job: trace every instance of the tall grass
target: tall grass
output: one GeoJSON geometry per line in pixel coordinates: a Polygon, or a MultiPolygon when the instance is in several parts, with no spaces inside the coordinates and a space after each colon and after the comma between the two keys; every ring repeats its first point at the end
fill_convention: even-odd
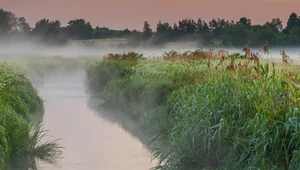
{"type": "Polygon", "coordinates": [[[136,65],[139,59],[143,59],[141,54],[136,53],[132,52],[127,52],[129,53],[119,54],[108,54],[108,55],[104,57],[104,60],[97,62],[92,66],[94,67],[89,67],[87,70],[87,86],[88,86],[90,90],[94,91],[94,92],[98,90],[102,91],[107,83],[115,78],[120,78],[125,77],[125,76],[130,74],[132,66],[136,65]]]}
{"type": "MultiPolygon", "coordinates": [[[[25,76],[24,71],[13,65],[5,63],[0,63],[0,135],[0,169],[7,168],[9,164],[17,165],[18,161],[29,155],[33,158],[39,158],[43,159],[48,157],[48,155],[58,155],[58,146],[53,142],[43,144],[38,142],[40,138],[44,133],[40,127],[32,130],[31,126],[35,117],[42,119],[43,115],[43,102],[29,80],[25,76]],[[41,157],[42,153],[45,157],[41,157]]],[[[34,167],[34,162],[29,166],[34,167]]]]}
{"type": "MultiPolygon", "coordinates": [[[[208,52],[203,51],[189,52],[183,55],[173,52],[165,55],[164,60],[156,60],[138,61],[136,65],[124,68],[131,70],[129,74],[112,78],[104,83],[101,88],[95,87],[92,91],[103,91],[101,96],[109,106],[114,107],[121,103],[125,106],[126,110],[124,114],[134,117],[144,131],[162,144],[153,151],[153,156],[161,161],[155,169],[170,170],[230,169],[300,169],[300,160],[299,151],[300,138],[299,109],[300,88],[299,66],[276,63],[267,63],[260,60],[258,53],[254,53],[245,47],[245,55],[236,54],[228,55],[213,55],[222,53],[212,53],[211,58],[208,52]]],[[[98,69],[94,74],[103,73],[102,66],[94,65],[91,69],[98,69]]],[[[97,80],[92,81],[101,81],[101,75],[97,80]]],[[[94,79],[90,75],[87,79],[94,79]]]]}
{"type": "MultiPolygon", "coordinates": [[[[197,85],[186,86],[175,91],[170,95],[166,105],[173,110],[166,113],[168,119],[164,119],[168,125],[164,140],[168,141],[168,149],[162,148],[154,153],[158,156],[169,154],[161,169],[201,169],[205,168],[228,169],[288,169],[294,166],[293,159],[298,159],[294,152],[299,148],[299,138],[295,130],[299,128],[298,120],[299,116],[297,98],[299,98],[299,93],[293,93],[293,87],[288,87],[288,83],[282,79],[287,79],[283,75],[273,72],[260,78],[249,80],[249,75],[241,76],[240,73],[233,73],[229,74],[225,73],[212,74],[197,85]]],[[[267,65],[261,68],[267,69],[267,65]]]]}

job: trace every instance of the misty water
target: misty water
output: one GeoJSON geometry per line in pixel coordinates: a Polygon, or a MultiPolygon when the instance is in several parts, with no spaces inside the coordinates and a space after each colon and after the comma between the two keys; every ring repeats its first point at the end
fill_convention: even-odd
{"type": "Polygon", "coordinates": [[[117,124],[107,120],[102,115],[101,111],[96,110],[89,106],[90,100],[88,95],[85,91],[84,82],[84,70],[69,74],[56,74],[51,76],[47,76],[43,85],[37,87],[40,95],[43,99],[45,108],[44,123],[44,128],[50,131],[48,135],[44,137],[44,141],[54,140],[58,138],[62,138],[57,142],[63,147],[61,158],[56,160],[55,165],[40,162],[38,165],[38,170],[54,170],[58,169],[69,170],[97,170],[101,169],[108,170],[122,170],[126,169],[135,170],[148,170],[155,166],[151,159],[150,153],[144,145],[135,137],[123,129],[117,124]]]}
{"type": "MultiPolygon", "coordinates": [[[[49,130],[49,134],[42,139],[46,142],[61,138],[58,142],[63,147],[61,158],[56,160],[56,164],[51,164],[40,162],[38,164],[38,170],[71,170],[75,169],[82,170],[97,170],[101,169],[108,170],[122,170],[126,169],[135,170],[148,170],[155,166],[156,162],[151,162],[151,156],[149,151],[139,138],[135,137],[132,132],[136,126],[121,113],[117,113],[110,111],[105,111],[101,110],[94,105],[93,101],[87,93],[84,85],[85,79],[85,70],[77,70],[70,73],[58,71],[52,74],[46,76],[43,84],[35,84],[36,87],[44,101],[45,112],[43,120],[44,124],[44,129],[49,130]]],[[[9,48],[1,49],[0,57],[6,60],[20,60],[20,55],[25,61],[27,57],[35,56],[46,57],[60,56],[69,57],[76,57],[97,56],[100,60],[104,54],[113,53],[121,53],[128,50],[107,49],[103,52],[101,49],[83,48],[69,48],[65,47],[53,49],[48,48],[37,50],[32,53],[30,46],[13,50],[9,48]]],[[[175,50],[181,52],[189,50],[196,50],[192,45],[188,44],[182,48],[173,47],[158,49],[141,49],[129,50],[142,53],[147,57],[156,56],[161,56],[165,51],[175,50]]],[[[273,49],[268,56],[262,55],[263,58],[280,59],[280,49],[273,49]]],[[[291,58],[298,61],[300,55],[296,49],[291,48],[285,51],[291,58]]],[[[241,49],[225,49],[231,53],[236,52],[243,53],[241,49]]]]}

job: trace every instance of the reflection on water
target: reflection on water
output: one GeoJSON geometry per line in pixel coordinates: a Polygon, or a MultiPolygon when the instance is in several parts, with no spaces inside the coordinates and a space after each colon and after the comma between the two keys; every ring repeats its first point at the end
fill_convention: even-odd
{"type": "Polygon", "coordinates": [[[45,81],[45,86],[38,89],[41,96],[45,101],[44,128],[50,130],[49,134],[53,136],[45,136],[44,140],[46,141],[58,138],[63,138],[57,142],[64,147],[62,150],[62,159],[57,160],[56,166],[40,162],[38,166],[38,170],[54,170],[58,169],[69,170],[77,169],[88,170],[97,170],[101,169],[108,170],[148,170],[156,165],[152,163],[149,151],[144,147],[142,143],[119,126],[95,115],[99,114],[88,107],[88,97],[85,93],[83,82],[83,74],[76,74],[75,72],[73,76],[69,75],[61,78],[55,76],[45,81]]]}
{"type": "Polygon", "coordinates": [[[88,107],[95,111],[97,114],[97,116],[114,124],[125,130],[133,136],[135,137],[143,143],[144,143],[147,148],[154,148],[159,145],[158,144],[157,142],[151,142],[153,138],[148,136],[149,135],[145,135],[145,131],[141,125],[138,125],[137,121],[128,115],[124,114],[124,111],[120,110],[117,106],[114,110],[110,109],[111,110],[104,109],[101,105],[102,102],[97,99],[89,99],[88,102],[88,107]]]}

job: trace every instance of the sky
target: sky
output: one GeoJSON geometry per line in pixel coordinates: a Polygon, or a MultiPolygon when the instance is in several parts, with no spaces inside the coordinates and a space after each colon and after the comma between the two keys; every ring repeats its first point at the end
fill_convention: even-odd
{"type": "Polygon", "coordinates": [[[159,21],[168,22],[172,25],[182,19],[187,18],[191,18],[196,19],[201,18],[208,22],[210,20],[214,18],[223,18],[227,20],[232,20],[236,21],[243,17],[251,18],[253,24],[263,24],[273,18],[278,17],[283,20],[284,26],[290,14],[294,12],[300,15],[300,0],[0,0],[0,8],[11,11],[19,17],[25,17],[32,27],[39,19],[46,18],[52,20],[60,20],[63,25],[67,25],[68,21],[81,18],[91,23],[93,27],[99,26],[102,27],[104,26],[113,29],[136,29],[141,30],[143,26],[144,21],[148,21],[153,29],[159,21]]]}

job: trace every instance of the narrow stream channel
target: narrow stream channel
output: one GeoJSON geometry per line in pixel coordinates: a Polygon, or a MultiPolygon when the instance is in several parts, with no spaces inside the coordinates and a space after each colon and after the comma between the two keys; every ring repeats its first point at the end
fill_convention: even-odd
{"type": "Polygon", "coordinates": [[[62,138],[57,142],[64,147],[62,150],[62,158],[56,161],[56,165],[52,165],[44,163],[39,163],[38,170],[54,170],[58,169],[67,170],[97,170],[101,169],[106,170],[150,170],[154,165],[151,161],[151,157],[149,152],[145,146],[136,138],[131,135],[119,126],[104,119],[99,116],[99,111],[92,110],[88,106],[88,96],[85,92],[84,83],[84,71],[79,71],[68,75],[60,74],[47,77],[43,87],[38,87],[39,93],[45,102],[44,128],[50,132],[46,135],[44,141],[62,138]]]}

